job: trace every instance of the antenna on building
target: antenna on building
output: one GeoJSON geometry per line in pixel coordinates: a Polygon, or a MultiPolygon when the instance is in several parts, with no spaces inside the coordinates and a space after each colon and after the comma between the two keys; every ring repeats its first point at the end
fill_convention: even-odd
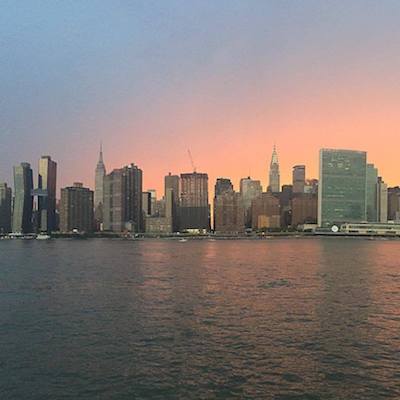
{"type": "Polygon", "coordinates": [[[192,155],[190,149],[188,149],[188,153],[189,157],[192,167],[194,173],[196,173],[196,167],[194,163],[192,155]]]}

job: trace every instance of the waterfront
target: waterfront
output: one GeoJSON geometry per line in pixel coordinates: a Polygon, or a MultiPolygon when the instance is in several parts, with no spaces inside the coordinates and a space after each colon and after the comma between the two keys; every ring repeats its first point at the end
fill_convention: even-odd
{"type": "Polygon", "coordinates": [[[180,241],[158,240],[126,241],[107,239],[31,241],[1,241],[0,246],[0,399],[174,399],[250,398],[270,399],[400,399],[400,288],[399,241],[369,240],[342,238],[312,238],[285,239],[275,238],[270,240],[228,241],[180,241]]]}

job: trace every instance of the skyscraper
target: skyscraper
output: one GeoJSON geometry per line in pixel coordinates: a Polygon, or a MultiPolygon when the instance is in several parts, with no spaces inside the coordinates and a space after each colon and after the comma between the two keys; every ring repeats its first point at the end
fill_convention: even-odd
{"type": "Polygon", "coordinates": [[[297,165],[293,167],[292,175],[293,193],[304,193],[306,179],[305,178],[306,175],[305,170],[306,169],[305,165],[297,165]]]}
{"type": "Polygon", "coordinates": [[[390,221],[394,221],[399,222],[400,220],[400,187],[396,186],[388,189],[388,220],[390,221]]]}
{"type": "Polygon", "coordinates": [[[68,187],[61,189],[60,218],[60,232],[70,232],[77,230],[80,232],[92,232],[94,227],[93,224],[93,209],[94,193],[90,189],[83,187],[82,183],[74,183],[73,187],[68,187]]]}
{"type": "Polygon", "coordinates": [[[348,222],[366,222],[366,152],[349,150],[323,149],[320,152],[320,172],[318,202],[318,226],[328,228],[348,222]]]}
{"type": "Polygon", "coordinates": [[[274,145],[270,164],[269,177],[269,182],[268,191],[273,192],[271,193],[276,193],[280,192],[280,174],[278,156],[276,149],[276,146],[274,145]]]}
{"type": "Polygon", "coordinates": [[[14,205],[13,212],[12,229],[14,233],[32,233],[32,220],[33,198],[32,192],[33,190],[33,175],[31,167],[29,163],[22,163],[19,165],[14,167],[14,205]]]}
{"type": "MultiPolygon", "coordinates": [[[[169,191],[172,191],[172,230],[175,232],[179,230],[179,216],[180,194],[180,179],[178,175],[173,175],[170,173],[164,177],[164,197],[167,203],[168,203],[168,196],[169,191]]],[[[168,210],[168,205],[166,207],[168,210]]]]}
{"type": "Polygon", "coordinates": [[[135,165],[131,164],[120,169],[116,169],[104,177],[104,230],[119,232],[127,231],[132,232],[143,232],[142,193],[142,170],[135,165]]]}
{"type": "Polygon", "coordinates": [[[0,183],[0,234],[3,234],[11,232],[11,218],[12,212],[11,214],[12,200],[12,191],[10,187],[8,187],[7,183],[0,183]]]}
{"type": "Polygon", "coordinates": [[[94,203],[96,226],[97,224],[96,228],[99,229],[103,220],[104,195],[104,178],[106,174],[106,168],[103,159],[103,154],[102,143],[100,147],[99,159],[96,167],[95,174],[95,182],[94,203]]]}
{"type": "Polygon", "coordinates": [[[240,179],[240,193],[242,197],[243,201],[243,205],[245,214],[245,226],[250,229],[251,226],[251,211],[252,201],[261,195],[262,191],[262,187],[259,180],[253,180],[249,177],[240,179]]]}
{"type": "Polygon", "coordinates": [[[42,156],[39,161],[38,190],[34,193],[38,195],[38,228],[39,232],[53,232],[56,228],[56,193],[57,171],[57,163],[52,160],[50,156],[42,156]]]}
{"type": "Polygon", "coordinates": [[[380,176],[379,178],[378,176],[377,189],[377,216],[378,222],[382,223],[386,223],[388,220],[388,189],[387,185],[380,176]]]}
{"type": "Polygon", "coordinates": [[[194,172],[181,174],[181,188],[180,217],[180,230],[210,230],[210,215],[208,196],[208,174],[194,172]]]}
{"type": "Polygon", "coordinates": [[[264,192],[252,202],[252,227],[254,230],[267,229],[273,229],[280,228],[280,206],[279,199],[270,192],[264,192]]]}
{"type": "Polygon", "coordinates": [[[378,222],[378,213],[377,215],[378,207],[377,200],[378,190],[377,186],[378,182],[378,172],[377,168],[375,168],[373,164],[367,164],[366,171],[366,214],[368,222],[378,222]]]}
{"type": "Polygon", "coordinates": [[[244,232],[245,228],[243,200],[241,194],[235,192],[231,189],[227,189],[216,195],[214,201],[214,230],[219,233],[239,233],[244,232]]]}
{"type": "MultiPolygon", "coordinates": [[[[214,223],[214,231],[216,228],[216,215],[217,211],[216,209],[217,201],[217,197],[222,194],[228,192],[233,192],[233,186],[231,180],[227,178],[217,178],[216,183],[214,189],[213,213],[214,223]]],[[[222,199],[221,201],[221,206],[222,204],[222,199]]]]}

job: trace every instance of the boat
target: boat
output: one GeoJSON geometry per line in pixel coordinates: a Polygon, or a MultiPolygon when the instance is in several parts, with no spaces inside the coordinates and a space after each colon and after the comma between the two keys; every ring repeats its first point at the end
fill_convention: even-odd
{"type": "Polygon", "coordinates": [[[188,240],[183,238],[178,241],[180,242],[188,242],[186,241],[188,240]]]}
{"type": "Polygon", "coordinates": [[[51,236],[43,233],[39,234],[36,237],[37,240],[47,240],[51,239],[51,236]]]}

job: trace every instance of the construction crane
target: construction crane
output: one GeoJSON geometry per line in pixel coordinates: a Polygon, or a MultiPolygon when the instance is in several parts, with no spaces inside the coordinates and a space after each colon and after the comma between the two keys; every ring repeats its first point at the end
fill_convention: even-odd
{"type": "Polygon", "coordinates": [[[196,173],[196,167],[193,161],[193,159],[190,149],[188,149],[188,153],[189,157],[193,170],[194,173],[196,173]]]}

